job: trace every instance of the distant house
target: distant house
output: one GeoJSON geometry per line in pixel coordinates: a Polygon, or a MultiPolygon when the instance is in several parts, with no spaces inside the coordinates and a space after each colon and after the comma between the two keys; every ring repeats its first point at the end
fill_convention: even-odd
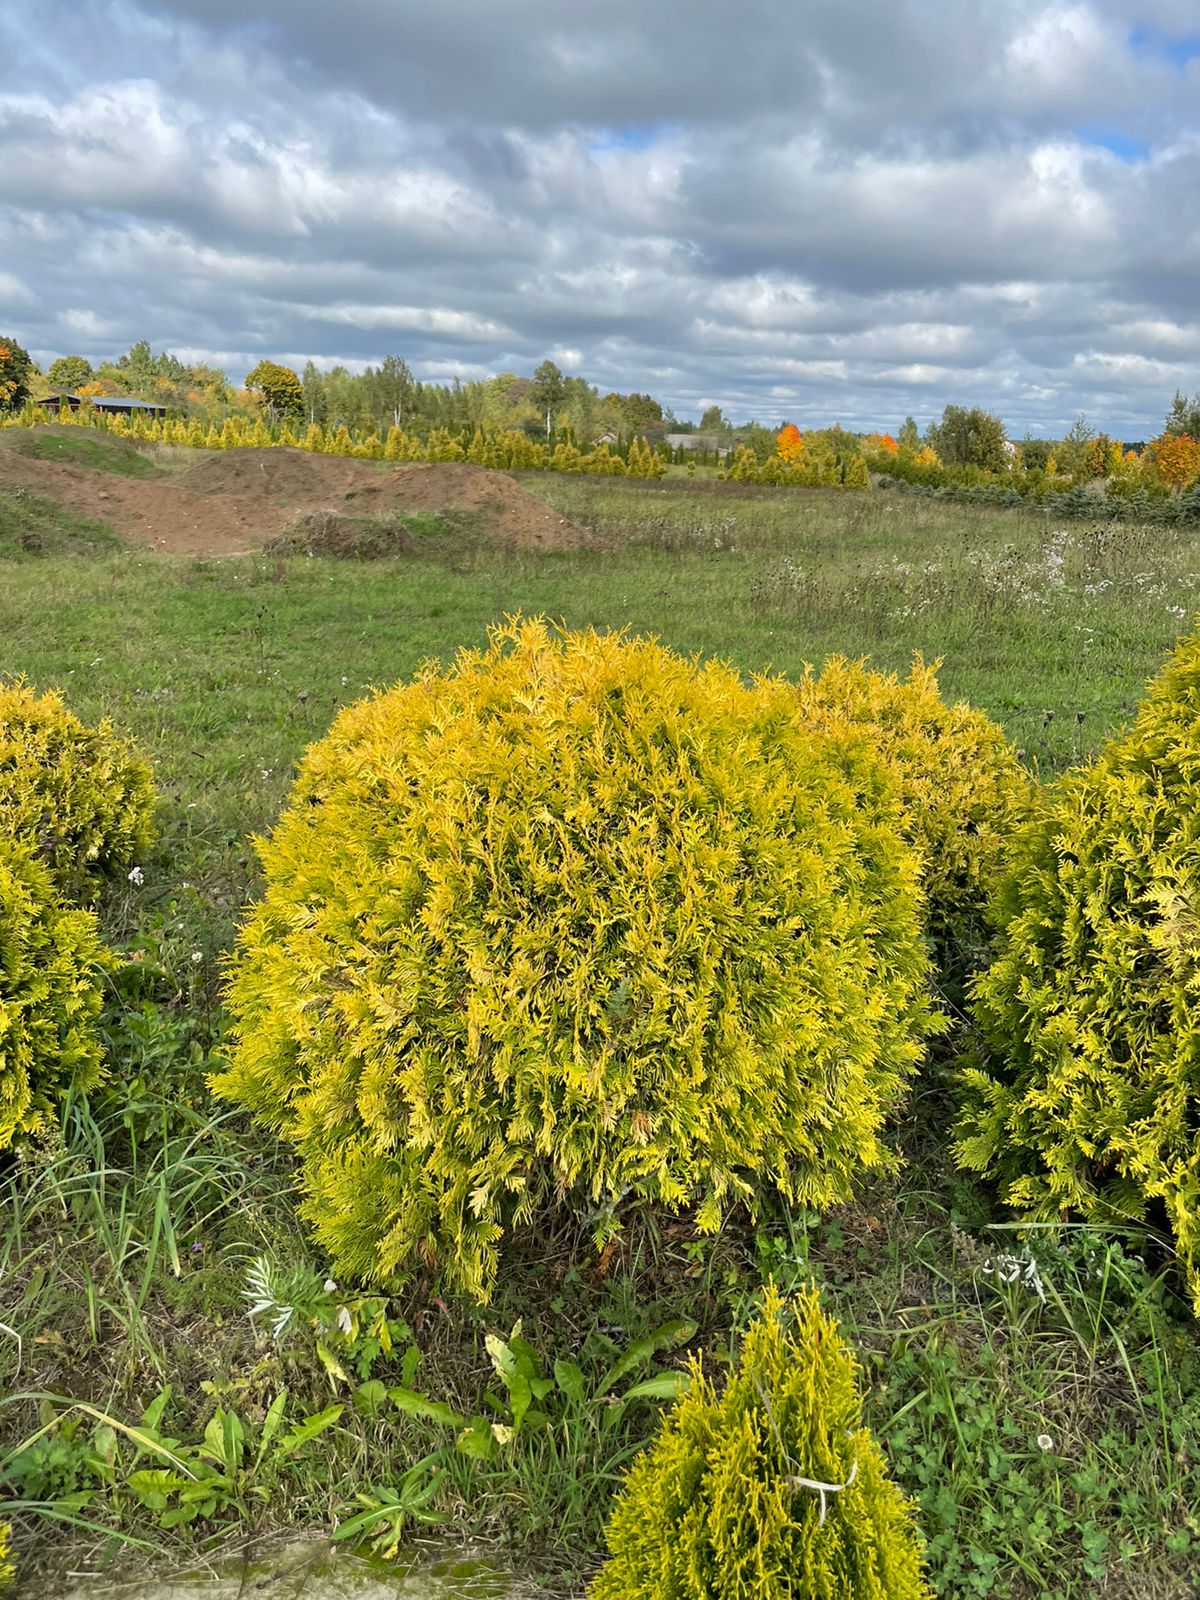
{"type": "Polygon", "coordinates": [[[108,414],[123,415],[141,414],[151,417],[165,417],[168,410],[166,406],[138,399],[125,397],[83,396],[73,393],[63,393],[58,397],[59,403],[64,403],[75,412],[85,403],[90,404],[94,411],[108,414]]]}
{"type": "Polygon", "coordinates": [[[603,432],[592,441],[594,445],[606,444],[611,446],[619,443],[619,435],[610,429],[603,432]]]}

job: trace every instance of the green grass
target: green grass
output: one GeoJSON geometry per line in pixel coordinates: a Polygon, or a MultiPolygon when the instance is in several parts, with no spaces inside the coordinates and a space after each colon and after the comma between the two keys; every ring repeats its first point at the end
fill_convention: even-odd
{"type": "Polygon", "coordinates": [[[124,476],[143,478],[161,476],[161,472],[144,448],[127,439],[67,424],[42,427],[33,430],[9,429],[0,434],[0,446],[27,458],[61,463],[124,476]]]}
{"type": "Polygon", "coordinates": [[[33,561],[44,556],[90,556],[117,550],[121,544],[117,535],[102,523],[76,515],[52,501],[23,489],[0,489],[0,578],[7,578],[13,563],[33,561]]]}
{"type": "Polygon", "coordinates": [[[272,826],[297,757],[343,703],[482,638],[491,620],[515,611],[655,633],[674,647],[792,673],[836,650],[902,670],[914,651],[944,658],[943,687],[999,716],[1031,762],[1048,772],[1090,751],[1122,720],[1194,608],[1195,539],[1181,531],[1075,526],[1061,533],[1039,516],[874,496],[738,489],[671,478],[657,487],[543,475],[529,487],[606,541],[602,550],[505,556],[428,527],[402,559],[351,562],[301,556],[203,562],[80,548],[65,519],[45,559],[0,561],[0,669],[61,688],[81,716],[111,715],[142,742],[163,793],[161,836],[140,886],[122,881],[106,896],[105,923],[128,957],[110,993],[106,1024],[114,1070],[110,1090],[65,1110],[61,1131],[2,1178],[0,1244],[0,1394],[67,1394],[128,1425],[170,1384],[164,1428],[191,1451],[219,1403],[254,1433],[286,1387],[289,1424],[336,1401],[346,1407],[332,1427],[260,1479],[238,1479],[230,1507],[204,1525],[166,1530],[128,1488],[130,1447],[116,1428],[109,1484],[93,1461],[110,1447],[96,1420],[54,1422],[56,1405],[31,1399],[0,1408],[0,1461],[25,1444],[24,1467],[8,1466],[21,1548],[50,1565],[103,1564],[129,1537],[175,1556],[262,1526],[329,1525],[363,1491],[434,1486],[455,1531],[497,1538],[561,1592],[579,1592],[620,1467],[647,1433],[651,1411],[630,1412],[614,1431],[577,1418],[523,1440],[505,1461],[422,1466],[446,1438],[434,1423],[353,1406],[362,1371],[395,1385],[409,1343],[423,1350],[418,1388],[466,1413],[479,1408],[492,1377],[482,1337],[520,1319],[543,1361],[570,1356],[593,1381],[620,1348],[674,1317],[698,1322],[694,1346],[721,1360],[769,1274],[785,1287],[814,1272],[865,1360],[869,1414],[902,1484],[918,1498],[939,1597],[1185,1600],[1200,1569],[1200,1369],[1194,1324],[1139,1239],[1109,1242],[1083,1229],[1016,1240],[987,1194],[948,1166],[940,1063],[897,1134],[907,1169],[826,1219],[784,1211],[702,1241],[682,1222],[634,1217],[621,1250],[602,1263],[566,1220],[514,1244],[496,1306],[482,1313],[419,1281],[388,1309],[400,1332],[393,1356],[342,1345],[313,1312],[277,1343],[246,1315],[245,1272],[254,1259],[325,1275],[295,1219],[287,1152],[211,1103],[203,1079],[221,1042],[220,965],[257,874],[248,836],[272,826]],[[1007,1250],[1027,1275],[1006,1285],[994,1268],[1007,1250]]]}

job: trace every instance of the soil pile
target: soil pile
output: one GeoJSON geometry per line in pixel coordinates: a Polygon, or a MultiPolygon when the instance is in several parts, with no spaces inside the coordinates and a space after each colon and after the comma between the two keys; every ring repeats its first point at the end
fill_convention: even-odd
{"type": "Polygon", "coordinates": [[[27,489],[105,524],[124,537],[175,554],[228,557],[260,550],[294,524],[298,513],[331,512],[354,518],[399,517],[418,510],[468,515],[480,541],[509,550],[547,550],[589,547],[599,542],[500,472],[465,464],[391,465],[318,455],[292,449],[239,449],[202,457],[177,470],[148,478],[130,478],[64,462],[33,459],[14,449],[0,448],[0,489],[27,489]]]}

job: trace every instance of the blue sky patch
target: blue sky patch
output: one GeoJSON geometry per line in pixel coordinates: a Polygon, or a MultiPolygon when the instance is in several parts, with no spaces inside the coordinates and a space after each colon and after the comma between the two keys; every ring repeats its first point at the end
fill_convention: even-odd
{"type": "Polygon", "coordinates": [[[1086,143],[1107,149],[1125,162],[1132,163],[1144,160],[1149,156],[1150,146],[1145,139],[1110,129],[1090,127],[1083,127],[1076,130],[1078,137],[1086,143]]]}

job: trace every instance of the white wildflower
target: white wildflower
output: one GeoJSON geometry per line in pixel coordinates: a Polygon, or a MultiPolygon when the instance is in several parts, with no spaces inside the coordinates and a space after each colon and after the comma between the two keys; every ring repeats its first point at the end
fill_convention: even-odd
{"type": "Polygon", "coordinates": [[[134,885],[139,887],[144,884],[144,875],[141,866],[134,866],[129,872],[127,876],[129,882],[134,885]]]}

